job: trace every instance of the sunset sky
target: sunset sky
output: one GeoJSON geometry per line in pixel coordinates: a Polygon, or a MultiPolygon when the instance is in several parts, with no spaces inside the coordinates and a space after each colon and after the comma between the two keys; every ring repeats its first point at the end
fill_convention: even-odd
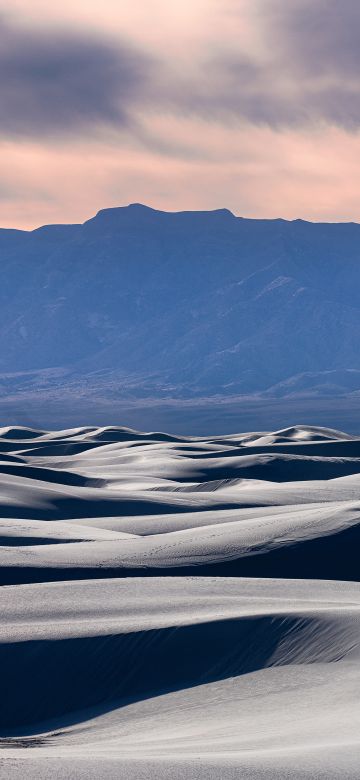
{"type": "Polygon", "coordinates": [[[360,2],[354,0],[101,0],[3,0],[0,7],[0,226],[30,228],[46,223],[83,221],[101,208],[139,201],[164,210],[228,208],[240,216],[298,218],[331,221],[360,221],[360,2]]]}

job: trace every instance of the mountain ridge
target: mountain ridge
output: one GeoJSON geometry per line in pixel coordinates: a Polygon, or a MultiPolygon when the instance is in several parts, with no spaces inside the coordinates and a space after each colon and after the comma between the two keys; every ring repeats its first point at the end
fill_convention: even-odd
{"type": "Polygon", "coordinates": [[[289,219],[282,217],[246,217],[236,214],[226,207],[222,207],[211,209],[200,209],[196,210],[188,209],[183,209],[172,211],[156,208],[147,204],[139,202],[131,202],[126,205],[116,206],[112,206],[101,208],[92,216],[87,218],[83,222],[65,223],[49,223],[41,224],[33,228],[28,229],[12,227],[4,228],[0,228],[0,235],[4,233],[14,233],[25,234],[34,233],[51,228],[61,228],[82,227],[102,216],[108,214],[118,215],[129,211],[146,214],[161,215],[171,217],[176,217],[184,215],[228,215],[234,219],[254,223],[270,223],[279,222],[287,224],[301,224],[319,226],[353,226],[360,227],[360,222],[352,220],[346,221],[318,221],[306,219],[299,217],[289,219]]]}
{"type": "Polygon", "coordinates": [[[0,230],[0,259],[3,279],[0,294],[0,390],[3,398],[22,389],[21,379],[13,386],[9,375],[36,372],[32,390],[50,392],[53,385],[48,372],[57,371],[55,386],[77,386],[77,392],[95,391],[98,377],[102,377],[104,395],[122,397],[124,390],[147,397],[154,394],[184,397],[272,394],[279,396],[289,393],[337,395],[360,392],[360,352],[357,336],[360,325],[360,225],[356,223],[315,223],[302,220],[254,220],[236,216],[230,210],[164,212],[136,202],[127,206],[103,209],[82,224],[43,226],[32,231],[0,230]]]}

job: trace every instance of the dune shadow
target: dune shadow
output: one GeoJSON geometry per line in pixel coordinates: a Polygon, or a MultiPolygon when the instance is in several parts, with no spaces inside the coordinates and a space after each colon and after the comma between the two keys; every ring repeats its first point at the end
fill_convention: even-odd
{"type": "Polygon", "coordinates": [[[293,631],[305,621],[295,617],[280,617],[264,616],[224,620],[124,634],[55,640],[34,640],[0,645],[1,689],[0,738],[35,733],[39,725],[50,722],[58,728],[87,719],[83,711],[96,707],[98,712],[106,712],[131,701],[138,701],[165,693],[256,671],[267,665],[279,643],[289,631],[293,631]]]}
{"type": "Polygon", "coordinates": [[[0,547],[21,547],[45,545],[68,544],[80,543],[84,541],[91,541],[80,538],[65,538],[57,537],[23,536],[0,536],[0,547]]]}
{"type": "Polygon", "coordinates": [[[79,487],[101,487],[107,484],[106,480],[84,476],[73,471],[64,470],[20,464],[9,465],[1,463],[0,468],[0,473],[32,480],[42,481],[47,483],[79,487]]]}
{"type": "Polygon", "coordinates": [[[360,472],[360,459],[316,459],[297,457],[296,458],[266,455],[263,462],[241,465],[241,461],[233,465],[227,464],[225,459],[224,464],[211,467],[196,468],[196,459],[194,463],[193,473],[187,473],[185,477],[180,474],[176,476],[176,482],[185,483],[193,479],[200,483],[212,482],[217,480],[222,481],[235,481],[241,479],[262,480],[274,483],[293,482],[310,480],[323,481],[353,475],[360,472]]]}
{"type": "Polygon", "coordinates": [[[175,576],[226,577],[256,577],[286,579],[304,579],[360,581],[359,558],[360,524],[330,535],[282,546],[278,548],[220,562],[174,567],[151,567],[146,565],[130,568],[98,566],[90,567],[14,567],[0,566],[0,585],[8,585],[55,581],[134,577],[171,577],[175,576]]]}
{"type": "MultiPolygon", "coordinates": [[[[156,491],[148,491],[154,498],[133,498],[128,496],[120,497],[104,490],[99,499],[96,495],[87,496],[75,495],[70,498],[55,492],[49,496],[50,506],[32,506],[30,500],[28,505],[20,504],[1,503],[0,496],[0,517],[4,519],[49,520],[69,520],[112,517],[119,517],[172,514],[184,513],[195,510],[190,497],[188,501],[181,495],[181,503],[176,503],[173,499],[174,491],[169,491],[166,495],[170,497],[165,500],[156,500],[156,496],[161,494],[156,491]]],[[[225,501],[216,503],[215,510],[246,508],[249,506],[243,502],[225,501]]],[[[213,507],[209,506],[205,496],[202,504],[196,505],[196,511],[207,511],[213,507]]]]}

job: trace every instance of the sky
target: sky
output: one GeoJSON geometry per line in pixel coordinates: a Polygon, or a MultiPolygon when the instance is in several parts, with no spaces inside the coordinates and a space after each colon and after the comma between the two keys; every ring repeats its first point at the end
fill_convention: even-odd
{"type": "Polygon", "coordinates": [[[84,221],[103,208],[139,202],[164,210],[229,208],[238,216],[326,221],[360,221],[360,0],[75,0],[0,0],[0,226],[29,229],[48,223],[84,221]]]}

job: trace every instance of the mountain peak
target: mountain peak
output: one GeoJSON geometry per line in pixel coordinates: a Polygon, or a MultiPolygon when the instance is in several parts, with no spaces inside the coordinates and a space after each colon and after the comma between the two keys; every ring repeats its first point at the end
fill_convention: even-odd
{"type": "Polygon", "coordinates": [[[141,203],[134,202],[127,205],[128,206],[111,207],[99,210],[95,216],[84,223],[87,224],[103,222],[114,223],[120,220],[139,219],[152,219],[157,218],[164,219],[184,218],[196,220],[197,219],[210,218],[221,219],[232,220],[236,219],[235,215],[227,208],[208,210],[164,211],[156,209],[141,203]]]}
{"type": "MultiPolygon", "coordinates": [[[[126,206],[104,210],[83,226],[49,226],[30,234],[0,233],[0,246],[3,268],[0,316],[0,361],[2,392],[14,385],[9,373],[24,373],[15,383],[26,388],[28,371],[35,371],[76,370],[80,387],[85,387],[88,373],[96,375],[100,387],[109,387],[116,397],[144,394],[172,393],[242,395],[263,392],[287,395],[360,393],[360,372],[348,374],[348,368],[360,369],[359,332],[360,226],[331,225],[237,218],[226,209],[207,211],[160,212],[137,202],[126,206]]],[[[45,387],[63,380],[47,372],[42,380],[45,387]]]]}

